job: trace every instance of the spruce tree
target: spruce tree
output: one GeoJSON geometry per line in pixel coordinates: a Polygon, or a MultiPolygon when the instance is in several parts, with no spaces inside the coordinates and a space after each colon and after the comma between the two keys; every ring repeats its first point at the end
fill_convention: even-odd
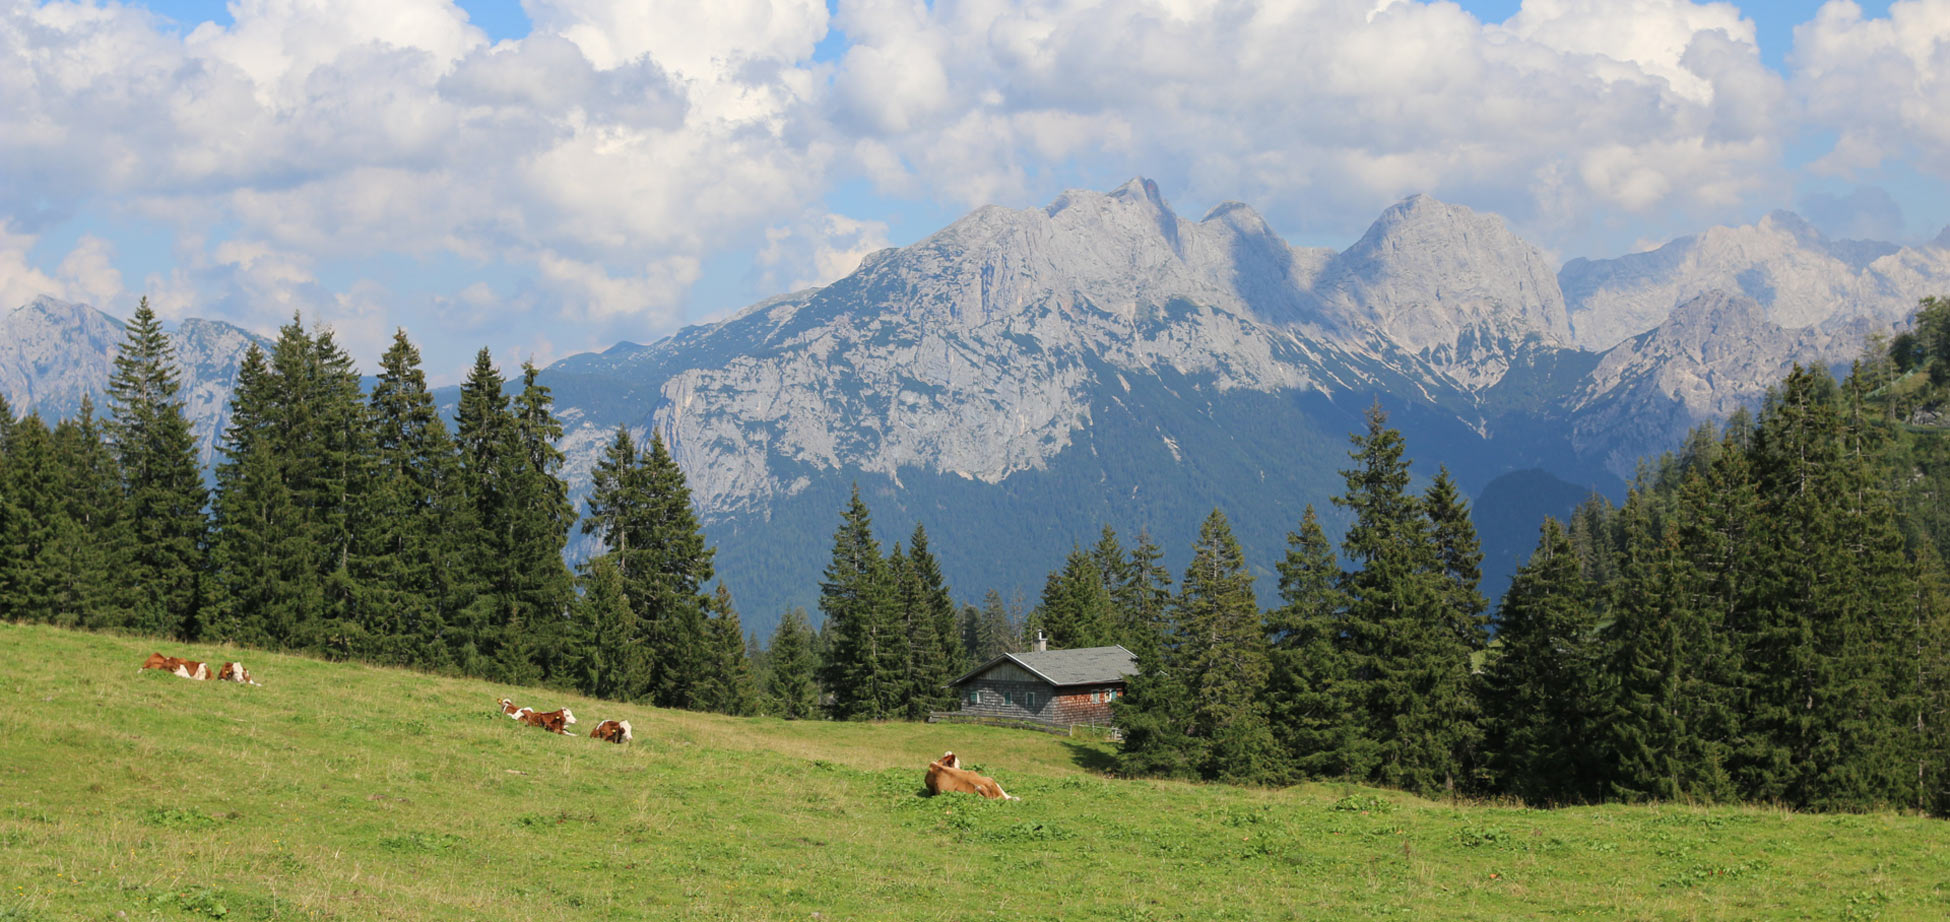
{"type": "Polygon", "coordinates": [[[1169,632],[1167,611],[1172,595],[1173,582],[1169,572],[1161,563],[1163,552],[1153,541],[1147,531],[1141,531],[1136,546],[1131,549],[1124,572],[1124,582],[1114,588],[1113,596],[1118,618],[1119,643],[1136,654],[1157,653],[1169,632]]]}
{"type": "Polygon", "coordinates": [[[1590,802],[1604,797],[1604,768],[1590,743],[1601,727],[1604,700],[1597,679],[1603,659],[1598,630],[1580,560],[1565,529],[1553,518],[1545,518],[1534,554],[1517,572],[1500,605],[1497,621],[1498,649],[1483,670],[1483,700],[1491,767],[1500,789],[1536,804],[1590,802]]]}
{"type": "Polygon", "coordinates": [[[770,666],[768,691],[773,707],[778,715],[787,719],[808,719],[818,715],[819,691],[816,678],[819,668],[813,649],[813,635],[802,609],[792,608],[785,613],[771,638],[769,649],[770,666]]]}
{"type": "Polygon", "coordinates": [[[464,571],[463,551],[455,537],[471,531],[458,490],[456,448],[429,392],[418,351],[401,328],[383,357],[368,403],[375,464],[365,532],[360,538],[368,568],[365,573],[370,601],[364,612],[370,657],[382,662],[440,669],[452,662],[443,634],[466,592],[457,582],[464,571]]]}
{"type": "Polygon", "coordinates": [[[938,563],[930,551],[925,528],[917,522],[900,571],[900,608],[908,643],[908,666],[907,717],[913,720],[925,719],[931,711],[949,708],[953,698],[946,685],[959,674],[962,655],[953,606],[938,563]]]}
{"type": "Polygon", "coordinates": [[[705,616],[709,600],[701,591],[714,574],[714,549],[706,543],[684,474],[669,452],[660,434],[653,433],[650,444],[640,459],[644,518],[635,545],[643,550],[634,573],[628,578],[646,633],[652,665],[651,699],[666,707],[699,707],[696,698],[700,684],[711,667],[705,616]]]}
{"type": "Polygon", "coordinates": [[[534,669],[543,679],[569,679],[575,667],[567,650],[571,627],[566,615],[573,593],[573,578],[561,556],[577,515],[560,472],[565,457],[553,444],[562,437],[562,427],[553,415],[551,390],[539,382],[539,370],[531,363],[523,363],[522,387],[512,404],[514,458],[509,496],[513,504],[504,517],[509,527],[505,565],[508,609],[503,628],[527,656],[515,656],[513,646],[503,647],[503,674],[513,675],[517,669],[534,669]]]}
{"type": "Polygon", "coordinates": [[[896,589],[887,565],[872,534],[870,515],[856,484],[835,534],[832,555],[822,583],[820,605],[831,640],[822,675],[822,684],[833,698],[832,713],[838,719],[884,719],[902,712],[903,674],[906,646],[898,620],[896,589]]]}
{"type": "Polygon", "coordinates": [[[1340,757],[1346,751],[1352,727],[1343,687],[1348,674],[1339,643],[1346,602],[1340,589],[1341,569],[1311,504],[1306,507],[1298,532],[1289,533],[1287,552],[1278,567],[1282,605],[1266,614],[1271,667],[1266,694],[1271,729],[1285,756],[1289,780],[1338,776],[1346,773],[1340,757]]]}
{"type": "Polygon", "coordinates": [[[456,438],[459,458],[458,483],[473,531],[460,543],[466,551],[464,584],[471,589],[456,612],[449,634],[454,662],[464,673],[513,681],[518,677],[500,673],[495,664],[503,659],[509,577],[505,563],[512,531],[510,519],[518,455],[514,422],[503,389],[504,381],[486,348],[482,348],[462,386],[457,409],[456,438]]]}
{"type": "Polygon", "coordinates": [[[711,596],[705,646],[709,653],[708,668],[700,683],[697,705],[700,709],[737,716],[753,714],[757,705],[750,661],[747,659],[742,627],[729,590],[720,582],[711,596]]]}
{"type": "Polygon", "coordinates": [[[296,646],[299,626],[320,602],[311,561],[311,548],[301,512],[288,485],[280,390],[262,351],[253,343],[241,361],[215,475],[211,548],[213,583],[210,632],[211,638],[262,646],[296,646]]]}
{"type": "Polygon", "coordinates": [[[1620,514],[1626,544],[1619,574],[1614,581],[1610,609],[1612,619],[1606,633],[1608,704],[1600,741],[1607,762],[1607,796],[1627,800],[1671,800],[1684,796],[1709,796],[1721,787],[1726,770],[1715,739],[1699,725],[1698,713],[1685,691],[1698,682],[1686,647],[1703,618],[1694,606],[1697,578],[1681,551],[1677,526],[1661,520],[1655,508],[1659,504],[1642,490],[1633,490],[1620,514]]]}
{"type": "Polygon", "coordinates": [[[1097,558],[1074,546],[1062,567],[1047,578],[1039,611],[1038,627],[1046,632],[1048,643],[1054,648],[1069,649],[1109,645],[1116,639],[1112,594],[1103,581],[1104,570],[1097,558]]]}
{"type": "Polygon", "coordinates": [[[583,591],[577,602],[576,623],[584,633],[578,664],[581,671],[577,686],[585,695],[623,701],[648,683],[641,677],[646,670],[645,650],[640,642],[637,616],[627,596],[626,582],[613,554],[603,554],[590,560],[581,579],[583,591]]]}
{"type": "Polygon", "coordinates": [[[119,566],[113,552],[117,545],[113,538],[125,525],[119,476],[94,411],[92,398],[84,394],[77,417],[62,422],[54,431],[54,448],[64,478],[60,495],[65,508],[65,524],[53,547],[54,577],[51,587],[55,623],[93,628],[106,623],[122,608],[114,573],[119,566]]]}
{"type": "Polygon", "coordinates": [[[118,626],[144,633],[193,639],[201,633],[207,523],[205,508],[207,497],[183,401],[174,350],[145,297],[129,323],[109,380],[110,414],[106,429],[122,475],[126,507],[125,553],[118,553],[121,585],[128,587],[129,610],[118,626]]]}
{"type": "Polygon", "coordinates": [[[1479,738],[1470,686],[1470,649],[1458,633],[1454,584],[1439,555],[1434,529],[1421,501],[1407,491],[1410,475],[1400,432],[1386,426],[1387,415],[1377,404],[1367,412],[1367,432],[1352,436],[1354,467],[1342,471],[1348,491],[1333,501],[1355,515],[1342,547],[1348,570],[1341,585],[1349,607],[1342,642],[1348,676],[1346,698],[1362,731],[1350,741],[1342,762],[1351,776],[1424,793],[1453,790],[1463,779],[1467,756],[1479,738]]]}
{"type": "Polygon", "coordinates": [[[0,616],[8,620],[46,623],[55,621],[54,593],[58,579],[56,551],[60,536],[72,527],[67,518],[63,495],[64,479],[51,434],[37,414],[31,413],[11,426],[7,470],[12,498],[9,511],[14,518],[8,530],[8,543],[0,548],[0,616]]]}
{"type": "Polygon", "coordinates": [[[1222,511],[1215,509],[1204,522],[1176,602],[1183,641],[1178,655],[1192,699],[1192,734],[1207,744],[1202,774],[1233,782],[1264,782],[1276,776],[1275,747],[1262,700],[1270,668],[1262,620],[1242,551],[1222,511]]]}

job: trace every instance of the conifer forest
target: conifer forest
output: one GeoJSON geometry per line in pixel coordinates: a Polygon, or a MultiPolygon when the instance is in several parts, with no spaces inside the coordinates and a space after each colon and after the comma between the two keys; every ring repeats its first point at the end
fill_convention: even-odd
{"type": "Polygon", "coordinates": [[[1622,504],[1595,494],[1566,521],[1541,521],[1534,552],[1494,608],[1479,589],[1482,559],[1468,501],[1437,458],[1419,462],[1378,405],[1349,439],[1343,493],[1321,497],[1351,523],[1336,543],[1311,505],[1297,517],[1278,568],[1278,599],[1257,599],[1249,563],[1219,508],[1199,528],[1185,572],[1167,572],[1155,536],[1103,534],[1052,565],[1038,599],[945,584],[939,559],[982,549],[933,547],[924,526],[883,547],[858,489],[837,515],[816,613],[788,610],[769,639],[748,635],[717,571],[685,478],[659,434],[617,430],[578,509],[564,479],[551,393],[531,364],[511,379],[481,349],[450,421],[435,407],[416,347],[399,332],[369,385],[329,330],[291,321],[269,349],[246,354],[213,469],[199,465],[168,340],[146,301],[128,325],[104,403],[53,423],[0,405],[0,618],[283,651],[559,688],[664,707],[804,719],[919,720],[955,704],[947,682],[1040,632],[1054,649],[1123,644],[1141,665],[1115,709],[1123,737],[1116,773],[1267,785],[1336,778],[1435,795],[1513,798],[1534,806],[1621,801],[1757,802],[1811,810],[1950,809],[1950,427],[1950,299],[1927,298],[1904,334],[1871,342],[1846,374],[1797,366],[1756,409],[1699,429],[1671,453],[1644,461],[1622,504]],[[575,567],[564,559],[572,534],[592,537],[600,551],[575,567]]]}

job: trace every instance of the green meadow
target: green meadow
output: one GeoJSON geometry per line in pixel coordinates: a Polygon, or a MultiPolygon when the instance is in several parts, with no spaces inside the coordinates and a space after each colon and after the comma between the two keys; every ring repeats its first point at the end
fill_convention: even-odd
{"type": "Polygon", "coordinates": [[[656,919],[1148,920],[1157,919],[1950,919],[1950,824],[1909,815],[1800,815],[1773,809],[1666,805],[1542,810],[1425,800],[1389,791],[1325,783],[1273,790],[1107,778],[1110,744],[997,728],[744,719],[605,703],[565,694],[253,652],[0,624],[0,869],[0,920],[230,919],[455,920],[656,919]],[[501,695],[543,710],[571,706],[585,731],[603,717],[631,720],[637,740],[625,748],[518,726],[494,708],[501,695]],[[1001,782],[1020,802],[922,795],[924,766],[947,748],[1001,782]],[[242,659],[264,687],[193,682],[136,667],[154,650],[205,660],[242,659]]]}

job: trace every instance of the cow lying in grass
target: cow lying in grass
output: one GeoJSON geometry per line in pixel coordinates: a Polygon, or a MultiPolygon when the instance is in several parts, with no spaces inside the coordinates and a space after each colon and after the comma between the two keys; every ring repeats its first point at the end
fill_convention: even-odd
{"type": "MultiPolygon", "coordinates": [[[[180,677],[201,681],[212,679],[210,664],[154,653],[142,665],[141,669],[156,669],[169,672],[180,677]]],[[[241,663],[228,662],[220,665],[213,677],[219,681],[229,681],[256,686],[261,684],[253,680],[249,672],[241,663]]]]}
{"type": "Polygon", "coordinates": [[[140,668],[145,669],[156,669],[172,673],[180,677],[196,680],[207,680],[209,676],[208,664],[170,656],[166,656],[158,652],[151,655],[140,668]]]}
{"type": "Polygon", "coordinates": [[[628,743],[633,739],[631,724],[627,721],[603,720],[596,725],[589,735],[590,738],[619,744],[628,743]]]}
{"type": "Polygon", "coordinates": [[[992,779],[961,768],[959,758],[951,751],[944,754],[942,758],[930,763],[925,779],[926,788],[932,796],[947,793],[972,793],[991,799],[1020,800],[1006,793],[999,784],[992,779]]]}
{"type": "Polygon", "coordinates": [[[515,719],[522,723],[542,728],[558,734],[573,735],[565,728],[578,722],[570,710],[566,707],[552,712],[537,712],[527,708],[521,708],[515,719]]]}

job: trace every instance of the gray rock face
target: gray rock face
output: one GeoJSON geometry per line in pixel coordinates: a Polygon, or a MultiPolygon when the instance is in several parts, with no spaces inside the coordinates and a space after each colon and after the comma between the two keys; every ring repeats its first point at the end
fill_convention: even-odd
{"type": "Polygon", "coordinates": [[[1704,422],[1724,419],[1741,407],[1752,407],[1766,390],[1783,379],[1794,365],[1824,365],[1836,362],[1836,356],[1858,354],[1875,322],[1860,317],[1853,323],[1787,329],[1771,318],[1765,306],[1743,294],[1712,290],[1680,304],[1659,326],[1611,348],[1571,399],[1574,414],[1573,443],[1582,452],[1601,457],[1605,466],[1623,479],[1630,476],[1639,459],[1650,450],[1676,446],[1688,430],[1704,422]]]}
{"type": "Polygon", "coordinates": [[[1498,382],[1520,346],[1567,346],[1572,336],[1565,305],[1555,274],[1540,251],[1510,232],[1500,218],[1417,195],[1387,210],[1360,241],[1334,259],[1315,287],[1314,295],[1353,325],[1367,325],[1402,349],[1426,359],[1433,367],[1469,389],[1479,389],[1498,382]]]}
{"type": "MultiPolygon", "coordinates": [[[[50,422],[77,414],[84,394],[93,398],[99,416],[108,414],[105,391],[124,332],[124,323],[91,307],[42,296],[0,318],[0,387],[17,415],[36,411],[50,422]]],[[[234,388],[237,366],[251,341],[268,346],[265,340],[229,324],[189,318],[168,333],[177,356],[185,408],[203,463],[209,464],[229,415],[229,398],[234,388]]]]}
{"type": "Polygon", "coordinates": [[[1576,345],[1586,349],[1604,350],[1661,324],[1677,305],[1709,291],[1741,292],[1763,307],[1769,320],[1786,329],[1797,329],[1825,325],[1840,329],[1866,318],[1886,325],[1896,323],[1913,311],[1919,298],[1943,291],[1950,282],[1950,250],[1941,245],[1907,248],[1871,241],[1831,241],[1792,213],[1774,212],[1753,226],[1711,229],[1699,235],[1681,238],[1653,251],[1606,260],[1572,259],[1558,275],[1569,306],[1576,345]]]}

